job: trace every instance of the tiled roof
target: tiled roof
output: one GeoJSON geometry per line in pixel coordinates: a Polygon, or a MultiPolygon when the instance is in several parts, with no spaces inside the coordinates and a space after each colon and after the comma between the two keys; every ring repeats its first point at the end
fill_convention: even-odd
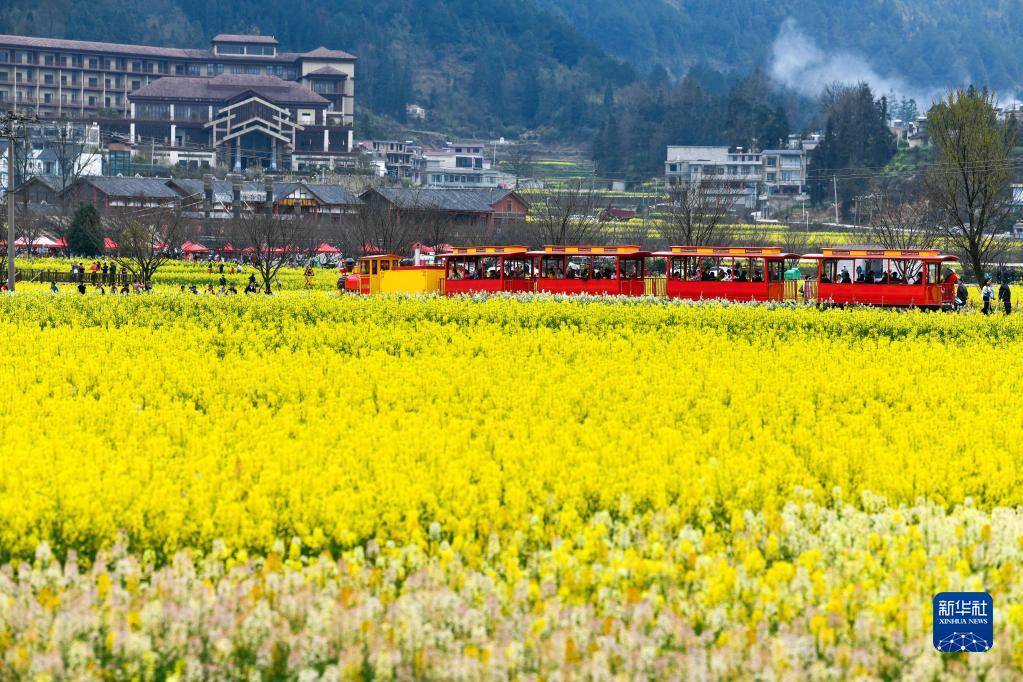
{"type": "Polygon", "coordinates": [[[159,57],[182,58],[207,58],[211,54],[209,50],[189,49],[161,47],[88,41],[71,40],[11,35],[0,35],[0,46],[11,46],[42,49],[57,49],[159,57]]]}
{"type": "Polygon", "coordinates": [[[36,175],[25,180],[18,189],[25,186],[34,181],[39,182],[54,192],[59,192],[63,187],[63,180],[60,176],[44,175],[36,175]]]}
{"type": "Polygon", "coordinates": [[[308,88],[298,83],[267,75],[250,75],[222,74],[212,78],[192,77],[165,77],[136,90],[130,95],[130,99],[155,98],[219,102],[232,98],[247,91],[252,91],[272,102],[285,103],[327,105],[328,101],[308,88]]]}
{"type": "Polygon", "coordinates": [[[332,50],[322,46],[313,50],[299,54],[298,56],[310,58],[322,58],[345,59],[345,60],[356,59],[354,56],[346,52],[338,50],[332,50]]]}
{"type": "Polygon", "coordinates": [[[167,178],[134,178],[112,177],[89,177],[81,179],[82,183],[91,185],[108,196],[119,197],[134,197],[139,196],[147,198],[172,199],[178,198],[179,194],[167,185],[167,178]]]}
{"type": "Polygon", "coordinates": [[[337,76],[347,78],[348,74],[329,66],[325,66],[304,75],[309,76],[337,76]]]}
{"type": "Polygon", "coordinates": [[[248,43],[251,44],[278,44],[278,42],[273,36],[255,35],[231,34],[219,34],[213,37],[212,42],[248,43]]]}
{"type": "Polygon", "coordinates": [[[303,186],[321,202],[328,205],[357,205],[362,203],[358,197],[352,192],[343,186],[330,184],[320,184],[302,183],[303,186]]]}
{"type": "MultiPolygon", "coordinates": [[[[331,59],[353,60],[358,59],[349,53],[321,47],[306,53],[294,52],[278,52],[276,56],[248,55],[214,55],[211,49],[180,48],[49,38],[4,34],[0,34],[0,47],[61,50],[160,58],[208,60],[212,57],[225,60],[250,60],[254,58],[264,62],[293,62],[301,57],[331,59]]],[[[246,42],[255,43],[274,39],[268,36],[234,36],[230,34],[223,34],[217,38],[225,39],[238,38],[246,42]]]]}
{"type": "Polygon", "coordinates": [[[491,199],[494,195],[492,190],[480,189],[438,189],[416,188],[374,188],[361,195],[364,200],[368,194],[375,192],[397,208],[416,210],[436,210],[456,212],[487,213],[493,212],[492,203],[499,199],[491,199]]]}
{"type": "MultiPolygon", "coordinates": [[[[173,187],[177,187],[180,192],[191,201],[202,201],[204,192],[204,184],[202,179],[176,179],[167,183],[173,187]]],[[[232,181],[215,179],[213,183],[214,203],[226,204],[233,201],[233,192],[232,181]]],[[[265,196],[265,185],[263,181],[242,181],[242,188],[243,198],[248,201],[248,197],[259,195],[261,202],[265,196]]],[[[299,184],[292,182],[273,182],[273,200],[277,201],[291,193],[299,184]]]]}

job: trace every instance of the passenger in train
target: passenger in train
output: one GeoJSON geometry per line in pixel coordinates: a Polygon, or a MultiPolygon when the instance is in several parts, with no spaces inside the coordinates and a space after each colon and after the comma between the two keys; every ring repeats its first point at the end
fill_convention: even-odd
{"type": "Polygon", "coordinates": [[[840,283],[845,284],[851,284],[852,280],[848,269],[843,267],[841,274],[841,278],[840,283]]]}

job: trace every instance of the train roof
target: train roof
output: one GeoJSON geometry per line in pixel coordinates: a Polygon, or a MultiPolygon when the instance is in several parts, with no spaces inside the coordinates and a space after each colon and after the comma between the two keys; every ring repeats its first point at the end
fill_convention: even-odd
{"type": "Polygon", "coordinates": [[[504,255],[511,254],[515,255],[527,253],[527,247],[523,245],[491,245],[489,246],[471,246],[451,247],[451,251],[446,253],[436,254],[440,258],[446,258],[462,256],[504,255]]]}
{"type": "Polygon", "coordinates": [[[714,246],[671,246],[669,251],[656,252],[651,255],[659,257],[670,256],[733,257],[742,257],[753,258],[758,257],[768,259],[783,259],[800,258],[799,254],[784,252],[781,247],[736,247],[714,246]]]}
{"type": "Polygon", "coordinates": [[[623,256],[644,257],[652,254],[648,251],[644,251],[635,245],[544,245],[543,250],[530,251],[528,255],[535,255],[539,256],[550,255],[610,256],[623,256]]]}
{"type": "Polygon", "coordinates": [[[958,262],[959,258],[952,255],[944,254],[937,250],[931,249],[879,249],[857,248],[824,248],[821,253],[807,254],[802,258],[819,260],[829,258],[885,258],[895,260],[920,260],[940,262],[958,262]]]}

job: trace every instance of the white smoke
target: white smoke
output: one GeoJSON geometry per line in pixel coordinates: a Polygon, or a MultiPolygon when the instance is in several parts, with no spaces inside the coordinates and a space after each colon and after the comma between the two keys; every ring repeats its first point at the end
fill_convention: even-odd
{"type": "Polygon", "coordinates": [[[790,18],[784,21],[773,44],[769,73],[774,80],[809,97],[817,97],[825,87],[834,83],[853,84],[861,82],[867,82],[877,97],[891,92],[914,99],[924,111],[933,100],[941,97],[942,89],[921,87],[910,84],[900,77],[882,75],[862,57],[847,51],[824,51],[817,46],[811,37],[802,31],[794,19],[790,18]]]}

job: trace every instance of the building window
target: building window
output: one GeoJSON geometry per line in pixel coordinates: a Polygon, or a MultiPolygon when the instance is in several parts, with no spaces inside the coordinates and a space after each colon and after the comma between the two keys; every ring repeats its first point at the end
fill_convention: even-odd
{"type": "Polygon", "coordinates": [[[777,164],[777,158],[772,156],[773,157],[767,157],[766,160],[766,165],[769,167],[775,167],[777,164]]]}
{"type": "Polygon", "coordinates": [[[238,45],[217,45],[216,52],[217,54],[226,55],[244,55],[245,51],[244,46],[238,45]]]}

